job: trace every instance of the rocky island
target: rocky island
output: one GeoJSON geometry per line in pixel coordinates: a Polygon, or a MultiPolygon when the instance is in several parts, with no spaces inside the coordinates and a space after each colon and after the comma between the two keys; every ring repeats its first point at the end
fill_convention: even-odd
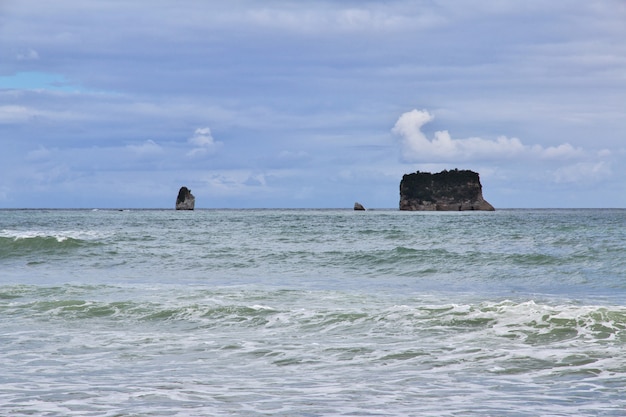
{"type": "Polygon", "coordinates": [[[445,170],[439,173],[418,172],[403,175],[400,185],[400,210],[413,211],[460,211],[471,210],[494,211],[494,207],[484,200],[478,173],[468,170],[461,170],[456,169],[449,171],[445,170]]]}
{"type": "Polygon", "coordinates": [[[184,186],[180,188],[177,198],[175,206],[176,210],[194,210],[195,202],[195,197],[191,194],[191,190],[184,186]]]}

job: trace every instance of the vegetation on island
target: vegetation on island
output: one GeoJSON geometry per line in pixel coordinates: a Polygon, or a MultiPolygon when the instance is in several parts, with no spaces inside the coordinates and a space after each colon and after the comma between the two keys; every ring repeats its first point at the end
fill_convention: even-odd
{"type": "Polygon", "coordinates": [[[479,174],[470,170],[462,170],[454,169],[449,171],[445,170],[439,173],[417,172],[409,174],[405,174],[402,179],[400,186],[401,195],[410,200],[434,202],[444,199],[452,199],[460,201],[471,200],[475,199],[481,192],[479,174]]]}

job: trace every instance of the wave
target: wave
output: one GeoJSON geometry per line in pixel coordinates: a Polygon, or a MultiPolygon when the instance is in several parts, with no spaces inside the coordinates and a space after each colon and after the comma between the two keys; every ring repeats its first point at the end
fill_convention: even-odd
{"type": "Polygon", "coordinates": [[[126,289],[110,286],[74,286],[44,287],[19,285],[0,287],[0,315],[67,320],[101,319],[140,323],[176,323],[195,328],[228,327],[286,329],[293,333],[382,334],[413,334],[419,338],[439,335],[481,337],[509,340],[523,345],[538,346],[570,342],[583,343],[597,341],[626,343],[626,307],[606,305],[581,305],[573,303],[554,304],[530,300],[471,303],[433,303],[418,299],[405,299],[403,304],[393,305],[381,303],[382,299],[329,292],[292,291],[271,293],[263,292],[240,294],[225,292],[202,291],[192,295],[179,295],[171,299],[164,295],[139,299],[129,296],[126,289]],[[106,300],[112,296],[116,300],[106,300]]]}
{"type": "MultiPolygon", "coordinates": [[[[563,300],[506,300],[478,302],[474,299],[431,296],[402,298],[330,291],[240,289],[175,286],[157,288],[137,286],[0,286],[0,315],[7,327],[14,326],[2,345],[11,364],[19,363],[20,354],[28,360],[46,343],[56,343],[43,358],[59,359],[59,352],[76,352],[73,365],[84,371],[85,355],[93,355],[101,363],[117,363],[121,355],[147,364],[145,377],[154,380],[154,370],[176,365],[195,378],[218,366],[237,370],[244,379],[232,380],[235,385],[257,371],[274,373],[280,381],[286,367],[298,374],[314,375],[318,369],[333,380],[345,372],[358,372],[358,380],[394,375],[391,390],[400,391],[415,383],[417,374],[434,381],[448,394],[460,384],[477,384],[475,390],[483,395],[487,387],[528,387],[529,382],[538,392],[546,389],[558,397],[559,387],[567,385],[569,392],[587,393],[591,384],[606,390],[609,401],[621,398],[615,384],[626,376],[623,347],[626,342],[626,307],[611,305],[583,305],[563,300]],[[29,353],[24,354],[24,346],[31,346],[29,353]]],[[[430,386],[431,394],[447,398],[446,393],[430,386]]],[[[492,388],[494,393],[501,393],[501,388],[492,388]]],[[[525,391],[516,401],[524,401],[525,391]]]]}
{"type": "Polygon", "coordinates": [[[22,231],[2,230],[0,233],[0,259],[16,257],[27,256],[34,254],[64,252],[77,248],[90,245],[98,245],[103,235],[86,231],[22,231]]]}
{"type": "Polygon", "coordinates": [[[54,239],[58,242],[62,242],[69,239],[76,240],[92,241],[101,239],[107,237],[108,235],[100,231],[82,230],[21,230],[13,230],[5,229],[0,231],[0,238],[11,239],[16,241],[40,238],[49,238],[54,239]]]}

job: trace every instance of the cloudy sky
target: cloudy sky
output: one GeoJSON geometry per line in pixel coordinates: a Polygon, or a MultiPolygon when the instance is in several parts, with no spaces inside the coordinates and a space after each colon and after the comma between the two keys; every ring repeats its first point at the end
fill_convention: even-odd
{"type": "Polygon", "coordinates": [[[380,0],[303,1],[95,0],[0,0],[0,208],[87,207],[172,208],[180,186],[191,187],[198,208],[263,207],[351,207],[356,200],[369,208],[397,208],[399,200],[399,183],[404,173],[460,168],[480,172],[484,197],[497,208],[526,207],[626,207],[626,0],[380,0]]]}

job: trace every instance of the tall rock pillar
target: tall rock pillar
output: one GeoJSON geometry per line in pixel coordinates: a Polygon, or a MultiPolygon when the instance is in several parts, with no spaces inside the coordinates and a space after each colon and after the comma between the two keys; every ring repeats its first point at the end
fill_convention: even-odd
{"type": "Polygon", "coordinates": [[[180,188],[176,202],[176,207],[175,205],[176,210],[194,210],[195,202],[195,197],[191,194],[191,190],[184,186],[180,188]]]}

